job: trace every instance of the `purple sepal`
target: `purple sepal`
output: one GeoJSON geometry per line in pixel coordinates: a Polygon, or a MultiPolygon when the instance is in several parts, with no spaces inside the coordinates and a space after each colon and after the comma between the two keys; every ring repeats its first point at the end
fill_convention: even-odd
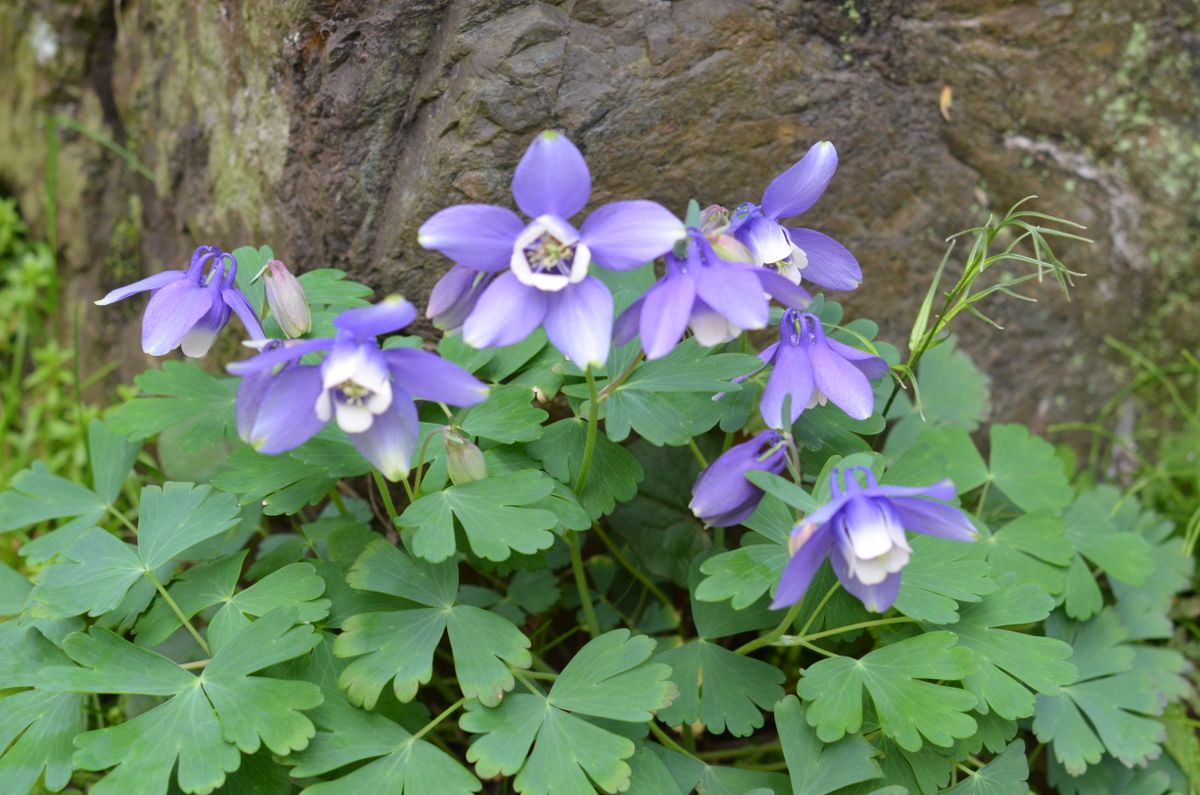
{"type": "Polygon", "coordinates": [[[373,337],[396,331],[410,324],[416,318],[416,311],[412,304],[397,296],[390,296],[382,301],[371,306],[346,310],[333,319],[333,324],[338,330],[348,332],[359,338],[373,337]]]}
{"type": "Polygon", "coordinates": [[[780,436],[773,431],[763,431],[748,441],[735,445],[712,462],[695,481],[689,506],[695,516],[710,526],[725,527],[739,524],[752,514],[763,496],[763,491],[746,479],[746,473],[755,470],[763,470],[779,474],[786,465],[786,451],[782,446],[780,436]]]}
{"type": "Polygon", "coordinates": [[[772,607],[779,608],[794,604],[802,598],[822,560],[828,556],[836,575],[846,590],[860,600],[869,611],[883,612],[890,608],[898,595],[902,570],[913,552],[905,536],[905,530],[961,541],[973,541],[978,537],[969,519],[958,508],[922,497],[947,499],[955,496],[952,483],[944,481],[925,487],[879,486],[872,471],[865,467],[850,467],[844,470],[833,468],[830,477],[831,501],[801,521],[793,530],[789,545],[792,555],[782,575],[772,607]]]}
{"type": "Polygon", "coordinates": [[[819,318],[812,314],[788,310],[780,322],[780,340],[770,360],[773,367],[760,401],[760,412],[765,422],[772,427],[791,426],[809,406],[823,398],[842,409],[852,418],[862,420],[871,416],[874,408],[874,394],[869,379],[881,377],[889,371],[886,362],[881,358],[829,339],[819,318]],[[782,410],[785,403],[790,404],[790,416],[782,418],[782,410]]]}
{"type": "Polygon", "coordinates": [[[412,456],[419,437],[418,413],[411,397],[399,387],[393,387],[393,400],[387,410],[376,416],[370,428],[360,433],[347,433],[348,437],[362,455],[390,481],[399,481],[407,476],[412,456]]]}

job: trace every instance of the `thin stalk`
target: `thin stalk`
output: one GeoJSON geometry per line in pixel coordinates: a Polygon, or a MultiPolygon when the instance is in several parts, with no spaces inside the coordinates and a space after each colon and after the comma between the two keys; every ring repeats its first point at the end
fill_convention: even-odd
{"type": "Polygon", "coordinates": [[[419,740],[457,710],[465,704],[466,698],[463,697],[448,707],[413,735],[413,740],[419,740]]]}
{"type": "Polygon", "coordinates": [[[679,744],[654,721],[650,721],[648,724],[651,732],[661,744],[676,752],[695,759],[697,757],[679,744]]]}
{"type": "Polygon", "coordinates": [[[779,740],[759,745],[749,744],[733,748],[726,748],[702,752],[698,755],[707,761],[717,761],[725,759],[734,758],[753,753],[779,751],[781,747],[779,740]]]}
{"type": "Polygon", "coordinates": [[[196,641],[207,655],[211,656],[211,651],[207,643],[167,591],[159,580],[149,570],[145,573],[174,614],[196,641]]]}
{"type": "Polygon", "coordinates": [[[802,634],[801,638],[806,641],[816,640],[858,630],[903,623],[912,623],[914,619],[904,616],[867,621],[843,626],[810,634],[802,634]]]}
{"type": "Polygon", "coordinates": [[[746,655],[758,649],[772,644],[776,640],[785,634],[787,630],[794,622],[800,611],[802,601],[799,601],[791,606],[778,626],[768,632],[736,649],[735,653],[739,655],[746,655]]]}
{"type": "Polygon", "coordinates": [[[585,445],[580,467],[574,486],[575,494],[581,494],[586,482],[594,452],[598,427],[598,420],[599,400],[595,380],[590,367],[585,371],[589,392],[589,405],[585,445]]]}
{"type": "MultiPolygon", "coordinates": [[[[569,529],[564,536],[569,548],[573,573],[588,631],[594,638],[600,634],[600,628],[591,596],[583,563],[581,543],[576,532],[569,529]]],[[[582,494],[589,472],[597,438],[599,402],[597,388],[590,366],[584,371],[589,390],[589,406],[584,450],[578,474],[573,489],[577,495],[582,494]]]]}
{"type": "Polygon", "coordinates": [[[381,473],[377,469],[372,469],[373,478],[385,507],[388,516],[394,526],[398,526],[398,521],[399,517],[393,501],[391,497],[387,482],[381,473]]]}
{"type": "Polygon", "coordinates": [[[628,559],[598,522],[594,522],[593,530],[606,546],[614,559],[623,567],[649,592],[665,606],[673,617],[678,618],[678,612],[674,604],[661,589],[658,585],[654,582],[628,559]]]}
{"type": "Polygon", "coordinates": [[[840,581],[835,581],[817,605],[798,634],[801,637],[808,637],[807,633],[814,623],[822,611],[840,587],[840,581]]]}
{"type": "Polygon", "coordinates": [[[696,443],[694,437],[688,440],[688,446],[702,469],[706,469],[709,464],[706,458],[696,443]]]}
{"type": "Polygon", "coordinates": [[[598,395],[598,401],[606,400],[609,396],[631,376],[634,371],[644,358],[644,353],[639,353],[631,363],[615,378],[610,381],[598,395]]]}
{"type": "Polygon", "coordinates": [[[514,668],[510,668],[510,670],[516,680],[520,682],[528,690],[532,693],[544,697],[545,693],[542,690],[536,683],[531,681],[526,675],[526,671],[514,668]]]}
{"type": "Polygon", "coordinates": [[[127,516],[115,507],[110,505],[108,506],[108,510],[119,519],[124,526],[136,535],[138,531],[137,528],[127,516]]]}
{"type": "Polygon", "coordinates": [[[429,433],[426,437],[420,448],[416,464],[414,468],[416,475],[413,487],[413,493],[420,493],[421,487],[426,470],[423,468],[428,447],[434,435],[433,433],[429,433]]]}
{"type": "Polygon", "coordinates": [[[207,666],[211,662],[210,658],[201,660],[190,662],[180,664],[180,667],[189,670],[201,669],[207,666]]]}
{"type": "Polygon", "coordinates": [[[330,488],[329,496],[341,516],[349,516],[349,511],[343,499],[337,489],[336,485],[330,488]]]}
{"type": "Polygon", "coordinates": [[[990,478],[984,482],[981,490],[975,512],[977,518],[982,516],[982,514],[985,504],[986,498],[990,488],[991,480],[990,478]]]}
{"type": "Polygon", "coordinates": [[[574,530],[568,530],[565,536],[569,549],[573,573],[588,631],[592,637],[597,637],[600,633],[599,623],[595,611],[583,564],[581,547],[578,535],[574,530]]]}

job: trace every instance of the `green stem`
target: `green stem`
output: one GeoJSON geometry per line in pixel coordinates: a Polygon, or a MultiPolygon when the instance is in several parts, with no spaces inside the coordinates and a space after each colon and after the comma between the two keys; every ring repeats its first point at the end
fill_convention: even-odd
{"type": "Polygon", "coordinates": [[[206,667],[211,662],[210,658],[201,660],[190,662],[180,664],[180,667],[189,670],[194,670],[206,667]]]}
{"type": "Polygon", "coordinates": [[[594,452],[598,427],[598,417],[599,403],[597,389],[594,377],[589,366],[585,373],[589,390],[589,404],[585,445],[579,471],[574,486],[574,490],[577,495],[582,493],[589,471],[594,452]]]}
{"type": "Polygon", "coordinates": [[[639,353],[631,363],[614,379],[609,382],[599,394],[598,401],[606,400],[615,390],[627,380],[644,358],[644,353],[639,353]]]}
{"type": "Polygon", "coordinates": [[[655,721],[650,721],[648,724],[651,732],[661,744],[674,751],[694,759],[698,758],[686,749],[677,743],[669,734],[659,727],[655,721]]]}
{"type": "Polygon", "coordinates": [[[344,517],[349,515],[348,509],[343,499],[335,486],[331,488],[329,494],[331,500],[338,510],[340,515],[344,517]]]}
{"type": "Polygon", "coordinates": [[[417,473],[414,481],[413,490],[414,493],[420,493],[421,487],[425,473],[424,464],[429,445],[434,435],[432,432],[427,435],[421,446],[414,471],[417,473]]]}
{"type": "Polygon", "coordinates": [[[464,696],[451,705],[428,723],[413,735],[413,740],[419,740],[457,710],[462,707],[466,700],[464,696]]]}
{"type": "Polygon", "coordinates": [[[526,676],[526,671],[514,668],[510,668],[510,670],[516,680],[520,682],[529,692],[544,697],[546,693],[526,676]]]}
{"type": "Polygon", "coordinates": [[[594,522],[593,530],[607,547],[612,557],[634,577],[649,592],[665,606],[673,617],[678,618],[678,612],[674,604],[661,589],[644,573],[638,568],[632,564],[598,522],[594,522]]]}
{"type": "Polygon", "coordinates": [[[130,519],[126,516],[118,509],[110,505],[107,509],[120,520],[124,526],[136,535],[138,531],[136,526],[132,523],[130,519]]]}
{"type": "Polygon", "coordinates": [[[985,480],[981,490],[975,512],[977,518],[981,516],[984,508],[985,502],[990,486],[991,480],[985,480]]]}
{"type": "Polygon", "coordinates": [[[843,626],[811,634],[802,634],[801,638],[806,641],[816,640],[858,630],[890,625],[906,623],[912,623],[913,619],[906,616],[899,616],[895,617],[868,621],[843,626]]]}
{"type": "MultiPolygon", "coordinates": [[[[568,530],[564,536],[569,548],[574,578],[588,630],[592,637],[598,637],[600,630],[583,565],[581,544],[576,531],[568,530]]],[[[585,445],[579,471],[573,489],[577,496],[582,494],[589,472],[597,438],[599,401],[595,380],[590,367],[584,371],[589,390],[589,404],[585,445]]]]}
{"type": "Polygon", "coordinates": [[[373,478],[379,492],[389,518],[393,524],[398,526],[398,521],[399,517],[389,491],[388,485],[386,480],[378,470],[372,469],[373,478]]]}
{"type": "Polygon", "coordinates": [[[822,598],[808,618],[798,634],[801,638],[808,638],[807,632],[812,626],[822,611],[840,587],[840,581],[835,581],[834,583],[822,598]]]}
{"type": "Polygon", "coordinates": [[[145,571],[145,575],[150,579],[161,596],[178,619],[201,647],[205,653],[211,657],[211,651],[207,643],[157,578],[149,571],[145,571]]]}
{"type": "Polygon", "coordinates": [[[564,536],[569,548],[574,578],[581,602],[587,628],[592,637],[596,637],[601,633],[587,581],[582,559],[581,545],[577,533],[569,529],[564,536]]]}
{"type": "Polygon", "coordinates": [[[740,757],[749,754],[761,752],[778,752],[782,746],[778,741],[758,745],[749,744],[733,748],[726,748],[703,752],[698,755],[707,761],[717,761],[725,759],[740,757]]]}
{"type": "Polygon", "coordinates": [[[696,443],[694,438],[688,440],[689,447],[693,455],[700,465],[702,469],[706,469],[709,465],[706,458],[696,443]]]}
{"type": "Polygon", "coordinates": [[[739,655],[746,655],[760,648],[770,645],[780,637],[784,635],[789,627],[793,624],[801,609],[802,601],[798,601],[791,606],[778,626],[770,631],[736,649],[735,653],[739,655]]]}

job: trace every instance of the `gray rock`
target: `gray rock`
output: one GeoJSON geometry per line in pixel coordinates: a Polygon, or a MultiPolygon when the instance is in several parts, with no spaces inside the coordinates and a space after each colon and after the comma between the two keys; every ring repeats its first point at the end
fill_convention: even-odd
{"type": "Polygon", "coordinates": [[[448,263],[417,246],[415,231],[425,216],[453,202],[507,201],[508,175],[533,134],[546,127],[562,129],[582,147],[594,173],[594,202],[643,195],[682,210],[689,197],[732,205],[759,196],[765,183],[820,138],[836,142],[843,163],[827,195],[804,221],[846,242],[862,261],[867,282],[846,300],[851,313],[870,315],[899,343],[942,252],[942,238],[1033,192],[1039,208],[1087,223],[1094,245],[1062,247],[1062,259],[1087,274],[1068,304],[1048,285],[1031,290],[1041,304],[995,301],[989,309],[1005,332],[965,318],[962,343],[993,376],[997,416],[1035,422],[1090,418],[1123,377],[1102,341],[1106,334],[1150,345],[1194,346],[1200,335],[1191,305],[1200,246],[1200,130],[1198,9],[1188,0],[1061,2],[863,2],[736,2],[732,0],[578,0],[566,3],[294,0],[290,2],[128,3],[6,0],[0,11],[0,189],[17,194],[34,225],[46,220],[44,119],[61,114],[126,146],[154,175],[151,181],[85,136],[63,129],[58,155],[58,240],[70,295],[95,323],[87,360],[97,365],[119,351],[125,377],[142,368],[133,304],[100,320],[89,300],[115,285],[184,259],[196,243],[268,243],[293,267],[339,266],[379,288],[421,301],[448,263]],[[948,122],[938,110],[944,85],[953,90],[948,122]]]}

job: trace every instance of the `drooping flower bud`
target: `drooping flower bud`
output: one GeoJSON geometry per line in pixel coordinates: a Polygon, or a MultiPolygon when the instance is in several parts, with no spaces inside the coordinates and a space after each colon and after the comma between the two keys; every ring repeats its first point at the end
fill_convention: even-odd
{"type": "Polygon", "coordinates": [[[454,484],[458,485],[487,478],[486,462],[480,449],[467,438],[454,429],[446,428],[442,431],[447,457],[447,468],[449,477],[454,484]]]}
{"type": "Polygon", "coordinates": [[[273,259],[268,262],[263,272],[267,302],[282,331],[288,338],[298,338],[311,331],[311,312],[302,285],[281,260],[273,259]]]}
{"type": "Polygon", "coordinates": [[[763,470],[777,474],[785,468],[787,454],[779,434],[769,430],[760,433],[750,440],[732,447],[711,463],[696,480],[689,506],[696,517],[711,527],[726,527],[739,524],[752,514],[763,497],[763,491],[746,479],[746,474],[754,470],[763,470]]]}

